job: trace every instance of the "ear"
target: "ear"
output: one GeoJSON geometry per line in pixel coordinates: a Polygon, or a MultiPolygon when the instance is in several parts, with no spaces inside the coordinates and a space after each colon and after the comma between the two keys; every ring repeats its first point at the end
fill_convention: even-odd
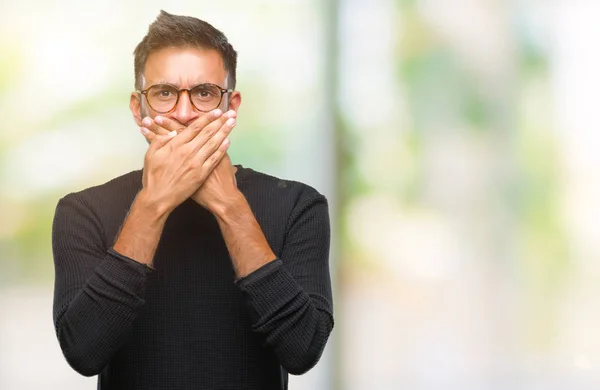
{"type": "Polygon", "coordinates": [[[241,94],[239,91],[235,91],[231,93],[231,96],[229,100],[229,109],[238,112],[239,106],[241,105],[242,99],[241,94]]]}
{"type": "Polygon", "coordinates": [[[134,92],[132,92],[130,98],[130,109],[133,115],[133,117],[136,123],[139,127],[143,127],[142,123],[141,110],[141,102],[138,93],[134,92]]]}

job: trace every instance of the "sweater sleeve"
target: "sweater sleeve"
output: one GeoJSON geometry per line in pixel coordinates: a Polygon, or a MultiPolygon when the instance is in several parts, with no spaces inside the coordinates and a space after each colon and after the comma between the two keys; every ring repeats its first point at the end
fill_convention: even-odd
{"type": "Polygon", "coordinates": [[[289,220],[285,242],[279,259],[265,265],[237,282],[245,297],[251,318],[253,330],[264,336],[266,345],[275,352],[283,368],[292,374],[299,375],[311,369],[319,360],[334,324],[332,296],[329,267],[330,226],[326,199],[321,194],[317,194],[295,207],[289,220]]]}
{"type": "Polygon", "coordinates": [[[53,315],[55,327],[60,346],[67,361],[75,370],[83,375],[90,376],[98,374],[108,363],[117,350],[123,345],[140,309],[144,304],[144,292],[146,279],[151,269],[144,265],[123,256],[111,249],[107,250],[102,225],[91,208],[82,200],[72,194],[60,200],[55,213],[52,232],[52,243],[55,268],[55,283],[53,315]]]}

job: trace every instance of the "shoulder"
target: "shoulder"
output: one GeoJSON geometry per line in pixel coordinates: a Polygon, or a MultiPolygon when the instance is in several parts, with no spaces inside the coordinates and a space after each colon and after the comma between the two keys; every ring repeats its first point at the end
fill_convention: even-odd
{"type": "Polygon", "coordinates": [[[122,196],[126,193],[134,191],[137,192],[141,187],[141,181],[142,175],[141,170],[137,170],[125,174],[112,179],[102,184],[90,187],[67,195],[68,196],[73,196],[87,198],[92,198],[102,196],[122,196]]]}
{"type": "Polygon", "coordinates": [[[302,241],[310,240],[314,243],[326,243],[329,239],[329,212],[326,198],[314,188],[302,182],[283,179],[247,168],[238,167],[237,182],[240,190],[246,198],[270,245],[278,257],[282,256],[286,245],[290,248],[302,241]]]}
{"type": "Polygon", "coordinates": [[[92,209],[92,210],[107,211],[115,206],[124,205],[130,205],[133,199],[142,187],[141,179],[142,177],[141,170],[136,170],[114,178],[102,184],[67,194],[59,201],[59,205],[62,203],[75,204],[80,207],[92,209]]]}
{"type": "Polygon", "coordinates": [[[263,198],[275,203],[284,203],[294,208],[306,203],[311,203],[315,201],[327,202],[325,196],[309,185],[298,181],[284,179],[243,167],[238,166],[238,174],[236,175],[239,189],[248,197],[253,198],[263,198]]]}

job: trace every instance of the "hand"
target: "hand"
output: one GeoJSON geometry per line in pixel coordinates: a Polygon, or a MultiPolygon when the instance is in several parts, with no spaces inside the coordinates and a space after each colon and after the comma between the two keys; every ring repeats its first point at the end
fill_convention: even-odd
{"type": "MultiPolygon", "coordinates": [[[[226,153],[225,155],[208,177],[204,183],[197,191],[192,194],[191,198],[199,204],[209,210],[214,214],[222,202],[233,197],[238,194],[235,176],[235,169],[232,165],[229,157],[226,153]]],[[[142,132],[148,141],[151,141],[155,136],[166,135],[171,131],[182,132],[183,127],[175,121],[160,116],[152,120],[146,117],[144,120],[147,131],[142,132]]],[[[230,111],[222,115],[228,118],[236,118],[236,111],[230,111]]]]}
{"type": "MultiPolygon", "coordinates": [[[[200,117],[189,126],[180,130],[178,135],[176,130],[166,134],[165,133],[150,135],[149,129],[141,128],[142,132],[151,143],[145,157],[143,183],[144,189],[158,206],[169,212],[189,197],[202,185],[224,156],[229,145],[228,135],[235,125],[235,119],[231,119],[221,114],[220,110],[215,110],[200,117]]],[[[145,126],[149,120],[144,119],[145,126]]]]}
{"type": "Polygon", "coordinates": [[[235,169],[232,165],[229,156],[226,154],[221,160],[202,185],[191,197],[194,201],[210,211],[212,213],[216,215],[229,200],[234,199],[239,193],[235,176],[235,169]]]}

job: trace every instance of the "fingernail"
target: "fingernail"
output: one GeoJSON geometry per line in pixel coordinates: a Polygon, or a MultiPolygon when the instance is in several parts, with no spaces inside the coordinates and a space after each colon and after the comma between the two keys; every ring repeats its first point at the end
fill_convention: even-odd
{"type": "Polygon", "coordinates": [[[149,117],[145,117],[142,121],[142,123],[146,126],[150,126],[152,122],[150,118],[149,117]]]}
{"type": "Polygon", "coordinates": [[[229,126],[234,126],[236,121],[234,118],[231,118],[227,120],[226,124],[229,126]]]}
{"type": "Polygon", "coordinates": [[[156,116],[154,119],[154,121],[158,124],[162,124],[163,122],[163,117],[159,116],[156,116]]]}
{"type": "Polygon", "coordinates": [[[222,111],[219,109],[217,109],[213,111],[213,116],[216,118],[221,116],[222,115],[222,111]]]}
{"type": "Polygon", "coordinates": [[[140,131],[143,135],[147,135],[149,132],[149,130],[147,128],[143,127],[142,128],[141,126],[140,131]]]}
{"type": "Polygon", "coordinates": [[[229,112],[228,110],[227,116],[230,118],[235,118],[237,115],[236,111],[232,110],[230,110],[229,112]]]}
{"type": "Polygon", "coordinates": [[[226,146],[230,144],[230,142],[229,138],[225,138],[223,142],[224,145],[226,146]]]}
{"type": "Polygon", "coordinates": [[[177,130],[176,132],[175,130],[170,132],[169,131],[168,136],[173,137],[177,135],[177,130]]]}

